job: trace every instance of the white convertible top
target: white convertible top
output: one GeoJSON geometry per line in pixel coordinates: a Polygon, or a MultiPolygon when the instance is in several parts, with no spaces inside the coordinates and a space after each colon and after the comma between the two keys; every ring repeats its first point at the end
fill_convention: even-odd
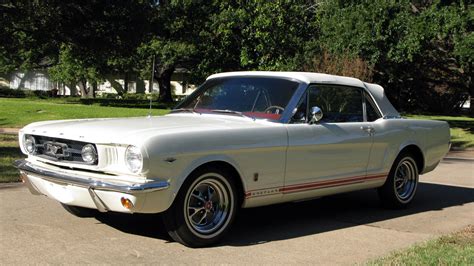
{"type": "Polygon", "coordinates": [[[216,78],[249,76],[270,77],[280,77],[297,80],[308,84],[313,83],[333,84],[350,86],[366,88],[368,92],[372,95],[384,117],[399,117],[400,115],[392,105],[387,98],[383,88],[379,85],[370,83],[367,83],[355,78],[320,73],[304,72],[289,72],[267,71],[239,71],[237,72],[227,72],[215,74],[208,77],[207,80],[216,78]]]}
{"type": "Polygon", "coordinates": [[[352,86],[363,87],[363,82],[358,79],[354,78],[333,75],[317,73],[307,72],[288,72],[266,71],[243,71],[241,72],[228,72],[215,74],[208,77],[208,79],[227,77],[242,76],[253,76],[276,77],[281,77],[291,79],[295,79],[307,83],[319,83],[336,84],[352,86]]]}

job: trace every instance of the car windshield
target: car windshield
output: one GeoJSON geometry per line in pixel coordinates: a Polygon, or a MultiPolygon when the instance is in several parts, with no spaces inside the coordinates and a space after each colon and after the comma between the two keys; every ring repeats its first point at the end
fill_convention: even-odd
{"type": "Polygon", "coordinates": [[[239,115],[272,120],[279,120],[289,101],[299,84],[297,82],[278,78],[250,77],[229,77],[209,80],[194,93],[187,98],[183,103],[179,105],[175,111],[186,111],[204,113],[214,113],[234,115],[239,115]]]}

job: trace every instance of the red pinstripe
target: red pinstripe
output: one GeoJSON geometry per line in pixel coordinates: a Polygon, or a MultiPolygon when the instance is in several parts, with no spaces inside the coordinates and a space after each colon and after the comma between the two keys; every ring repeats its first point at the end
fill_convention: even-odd
{"type": "Polygon", "coordinates": [[[254,190],[246,192],[245,195],[246,198],[276,194],[277,193],[272,193],[268,194],[252,196],[252,192],[259,191],[263,191],[265,190],[279,188],[279,193],[283,193],[285,194],[304,191],[308,190],[333,187],[351,184],[360,183],[367,180],[378,179],[384,178],[389,174],[386,173],[382,174],[378,174],[366,176],[359,176],[343,178],[335,180],[321,181],[290,185],[288,186],[267,188],[254,190]]]}

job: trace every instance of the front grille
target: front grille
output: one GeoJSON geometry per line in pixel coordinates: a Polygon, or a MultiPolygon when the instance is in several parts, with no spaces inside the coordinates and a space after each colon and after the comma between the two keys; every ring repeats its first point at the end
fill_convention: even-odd
{"type": "Polygon", "coordinates": [[[86,164],[91,165],[97,165],[97,159],[92,163],[86,163],[82,158],[81,152],[83,147],[88,144],[92,144],[97,152],[97,149],[95,145],[90,143],[70,140],[64,139],[41,136],[33,135],[35,139],[36,145],[36,150],[35,155],[40,157],[55,161],[63,161],[86,164]]]}

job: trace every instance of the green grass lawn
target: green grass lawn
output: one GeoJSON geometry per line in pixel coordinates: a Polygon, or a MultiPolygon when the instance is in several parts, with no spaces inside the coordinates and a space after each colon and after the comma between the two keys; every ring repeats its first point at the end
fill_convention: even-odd
{"type": "Polygon", "coordinates": [[[462,149],[474,147],[474,118],[470,117],[462,116],[443,116],[421,115],[406,115],[405,117],[409,118],[420,119],[425,119],[445,121],[449,123],[451,131],[451,139],[453,147],[457,147],[462,149]]]}
{"type": "MultiPolygon", "coordinates": [[[[6,128],[9,127],[22,127],[32,122],[48,120],[91,118],[123,117],[146,116],[150,110],[146,109],[113,107],[106,107],[94,105],[69,104],[56,100],[29,99],[25,98],[21,99],[4,98],[0,98],[0,127],[6,128]]],[[[158,109],[152,109],[152,115],[162,115],[168,113],[170,110],[158,109]]]]}
{"type": "MultiPolygon", "coordinates": [[[[21,99],[5,98],[0,98],[0,128],[17,127],[22,127],[28,124],[36,121],[66,119],[94,118],[121,117],[146,116],[150,110],[147,109],[128,108],[112,107],[105,107],[94,105],[71,104],[61,99],[31,99],[25,98],[21,99]]],[[[18,172],[12,165],[13,161],[24,157],[22,154],[18,145],[17,135],[0,134],[0,183],[19,181],[18,172]]],[[[156,109],[152,109],[152,115],[162,115],[168,113],[170,110],[156,109]]]]}
{"type": "Polygon", "coordinates": [[[386,257],[367,263],[370,265],[474,265],[474,226],[472,225],[464,230],[451,235],[442,237],[438,239],[429,241],[423,244],[417,245],[406,250],[396,252],[386,257]]]}
{"type": "Polygon", "coordinates": [[[25,157],[21,152],[18,146],[18,139],[17,135],[0,134],[0,183],[16,182],[19,181],[19,177],[18,170],[11,165],[17,159],[25,157]]]}

